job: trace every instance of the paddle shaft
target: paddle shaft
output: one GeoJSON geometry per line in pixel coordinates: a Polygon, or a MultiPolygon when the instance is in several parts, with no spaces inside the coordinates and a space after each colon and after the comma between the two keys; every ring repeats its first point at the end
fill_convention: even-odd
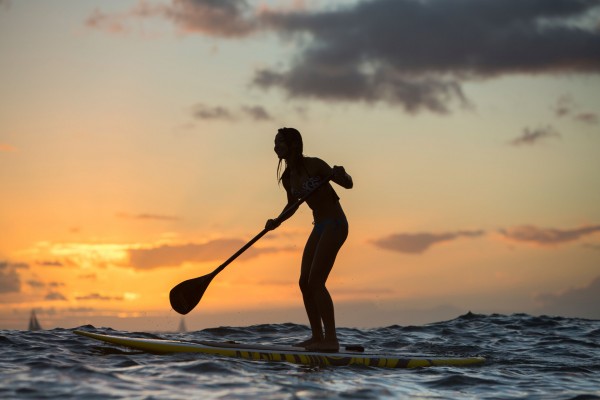
{"type": "MultiPolygon", "coordinates": [[[[267,233],[270,229],[265,228],[221,265],[213,271],[210,275],[215,276],[220,272],[228,265],[244,252],[267,233]]],[[[275,220],[280,220],[282,219],[295,210],[303,203],[313,194],[325,184],[331,180],[332,176],[330,175],[323,181],[318,183],[316,187],[296,201],[291,207],[287,207],[275,220]]]]}

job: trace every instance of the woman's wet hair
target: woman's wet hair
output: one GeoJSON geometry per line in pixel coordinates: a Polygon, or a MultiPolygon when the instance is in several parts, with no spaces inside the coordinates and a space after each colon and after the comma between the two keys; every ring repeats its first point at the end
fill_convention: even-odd
{"type": "MultiPolygon", "coordinates": [[[[294,128],[284,127],[278,129],[278,133],[282,136],[288,148],[295,148],[299,156],[302,156],[303,152],[303,144],[302,137],[299,131],[294,128]]],[[[279,159],[277,170],[277,179],[280,183],[287,168],[287,162],[286,160],[285,170],[280,174],[282,162],[282,159],[279,159]]]]}
{"type": "Polygon", "coordinates": [[[298,150],[299,154],[303,154],[303,144],[302,137],[300,133],[297,129],[293,128],[285,127],[278,129],[278,134],[282,135],[286,143],[290,147],[295,146],[298,150]]]}

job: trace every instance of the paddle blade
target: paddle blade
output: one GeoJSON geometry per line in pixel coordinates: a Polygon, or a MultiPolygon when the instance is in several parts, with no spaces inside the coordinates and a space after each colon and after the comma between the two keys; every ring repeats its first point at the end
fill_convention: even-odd
{"type": "Polygon", "coordinates": [[[170,304],[175,311],[183,315],[187,314],[194,309],[201,299],[208,286],[214,277],[213,273],[201,277],[187,280],[174,287],[170,292],[170,304]]]}

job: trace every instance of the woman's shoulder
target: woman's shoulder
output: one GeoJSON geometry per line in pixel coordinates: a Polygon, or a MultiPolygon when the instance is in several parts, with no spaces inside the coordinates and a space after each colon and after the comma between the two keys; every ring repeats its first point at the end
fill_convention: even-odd
{"type": "Polygon", "coordinates": [[[328,167],[328,165],[325,161],[320,158],[316,157],[304,157],[305,163],[307,165],[315,167],[321,167],[325,166],[328,167]]]}
{"type": "Polygon", "coordinates": [[[317,174],[328,174],[331,168],[325,161],[319,158],[315,157],[305,157],[305,164],[312,173],[317,174]]]}

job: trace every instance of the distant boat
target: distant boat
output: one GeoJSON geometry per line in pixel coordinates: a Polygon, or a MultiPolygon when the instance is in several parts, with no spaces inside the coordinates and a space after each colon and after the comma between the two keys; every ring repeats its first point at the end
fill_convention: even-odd
{"type": "Polygon", "coordinates": [[[29,330],[32,331],[37,331],[42,330],[42,328],[36,316],[35,310],[32,310],[29,322],[29,330]]]}
{"type": "Polygon", "coordinates": [[[187,330],[184,318],[182,317],[180,321],[179,327],[178,330],[179,333],[183,333],[187,332],[187,330]]]}

